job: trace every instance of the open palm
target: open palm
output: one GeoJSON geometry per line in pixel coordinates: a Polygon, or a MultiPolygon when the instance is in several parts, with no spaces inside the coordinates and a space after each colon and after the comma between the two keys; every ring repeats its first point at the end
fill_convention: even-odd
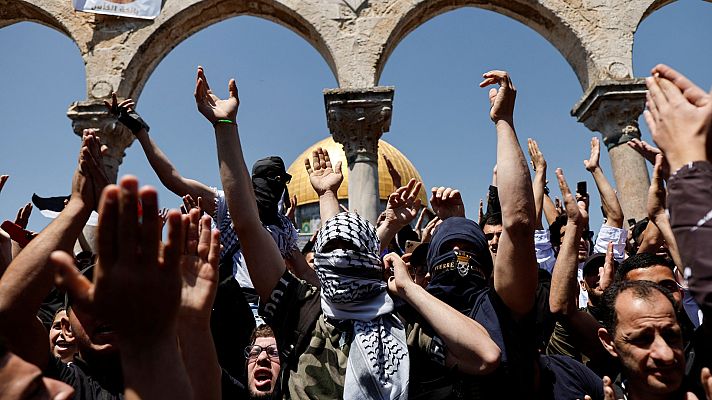
{"type": "Polygon", "coordinates": [[[210,219],[207,215],[200,219],[200,212],[197,208],[191,210],[187,217],[190,221],[186,242],[186,253],[181,258],[182,285],[180,315],[182,319],[192,322],[202,322],[209,324],[211,310],[215,298],[218,282],[219,232],[211,232],[210,219]]]}
{"type": "Polygon", "coordinates": [[[340,160],[333,168],[327,150],[319,148],[312,152],[312,163],[307,157],[305,160],[305,166],[309,175],[310,183],[319,196],[329,191],[336,194],[343,180],[343,175],[341,169],[341,164],[340,160]]]}
{"type": "Polygon", "coordinates": [[[226,99],[221,99],[212,93],[206,78],[202,67],[198,67],[196,88],[194,93],[198,110],[213,124],[220,120],[228,119],[235,122],[236,117],[239,105],[239,99],[236,84],[234,79],[230,80],[228,86],[230,96],[226,99]]]}
{"type": "Polygon", "coordinates": [[[399,188],[389,196],[388,203],[385,212],[385,219],[386,223],[400,226],[404,226],[410,223],[417,215],[421,205],[421,200],[417,197],[423,183],[415,181],[415,179],[411,179],[407,185],[399,188]]]}

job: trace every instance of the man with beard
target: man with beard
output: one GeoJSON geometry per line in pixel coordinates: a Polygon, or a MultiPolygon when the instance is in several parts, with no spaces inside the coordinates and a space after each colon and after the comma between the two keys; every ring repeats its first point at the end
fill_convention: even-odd
{"type": "Polygon", "coordinates": [[[279,380],[281,368],[280,365],[279,350],[272,329],[267,325],[262,325],[254,329],[252,343],[245,348],[245,356],[247,364],[247,387],[250,400],[271,399],[275,399],[279,398],[279,380]]]}
{"type": "MultiPolygon", "coordinates": [[[[318,234],[315,246],[315,264],[320,285],[319,289],[295,278],[285,267],[275,243],[262,228],[244,160],[236,123],[238,105],[237,88],[234,79],[228,85],[230,96],[224,101],[209,91],[204,72],[200,69],[195,93],[197,108],[214,127],[222,180],[235,229],[241,239],[249,272],[258,294],[264,302],[261,311],[271,325],[283,354],[280,360],[286,382],[285,394],[294,398],[380,398],[408,399],[410,364],[418,357],[437,357],[445,366],[473,374],[487,374],[497,365],[499,350],[481,326],[431,296],[413,282],[405,264],[398,256],[389,254],[382,263],[379,257],[380,242],[373,225],[356,214],[340,212],[335,193],[343,180],[339,164],[333,169],[327,153],[320,149],[313,153],[313,162],[306,161],[311,183],[320,197],[320,214],[324,225],[318,234]],[[393,295],[405,300],[431,333],[409,335],[413,322],[396,315],[393,295]],[[387,283],[383,281],[384,268],[392,269],[394,275],[387,283]]],[[[405,187],[389,200],[395,217],[418,214],[414,207],[418,192],[405,187]]]]}

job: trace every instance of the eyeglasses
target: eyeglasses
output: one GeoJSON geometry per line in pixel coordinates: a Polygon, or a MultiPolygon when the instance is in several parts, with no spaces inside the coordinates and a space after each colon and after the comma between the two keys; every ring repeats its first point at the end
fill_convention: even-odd
{"type": "Polygon", "coordinates": [[[252,361],[256,361],[262,352],[265,351],[267,355],[270,360],[278,363],[280,362],[279,357],[279,352],[276,345],[272,345],[264,347],[257,345],[252,345],[250,346],[246,346],[244,350],[244,355],[247,360],[252,361]]]}

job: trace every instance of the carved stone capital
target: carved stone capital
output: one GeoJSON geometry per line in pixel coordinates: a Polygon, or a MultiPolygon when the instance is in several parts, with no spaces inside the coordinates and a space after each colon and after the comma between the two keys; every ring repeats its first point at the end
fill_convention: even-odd
{"type": "Polygon", "coordinates": [[[107,175],[111,180],[116,181],[118,173],[118,169],[123,160],[125,149],[129,147],[135,138],[131,131],[129,130],[114,117],[108,113],[105,106],[101,100],[87,101],[74,102],[68,109],[67,115],[72,121],[72,127],[76,135],[81,136],[84,129],[99,129],[99,134],[102,145],[106,145],[108,149],[107,153],[103,156],[104,165],[107,175]]]}
{"type": "Polygon", "coordinates": [[[324,96],[328,127],[335,141],[343,145],[348,164],[351,165],[356,162],[377,162],[378,141],[384,132],[390,129],[394,91],[394,87],[375,87],[366,89],[329,89],[324,91],[324,96]]]}
{"type": "Polygon", "coordinates": [[[621,145],[635,138],[641,138],[637,120],[644,109],[647,89],[642,78],[619,81],[612,81],[602,82],[590,88],[573,108],[571,114],[591,130],[600,132],[608,149],[621,145]]]}

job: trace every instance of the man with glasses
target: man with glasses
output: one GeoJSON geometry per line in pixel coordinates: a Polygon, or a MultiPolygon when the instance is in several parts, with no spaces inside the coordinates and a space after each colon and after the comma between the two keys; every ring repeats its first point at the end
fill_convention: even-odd
{"type": "Polygon", "coordinates": [[[247,346],[244,351],[247,365],[247,386],[249,399],[269,399],[278,398],[278,384],[281,367],[279,353],[273,331],[268,325],[264,324],[256,328],[253,333],[252,338],[251,345],[247,346]]]}

